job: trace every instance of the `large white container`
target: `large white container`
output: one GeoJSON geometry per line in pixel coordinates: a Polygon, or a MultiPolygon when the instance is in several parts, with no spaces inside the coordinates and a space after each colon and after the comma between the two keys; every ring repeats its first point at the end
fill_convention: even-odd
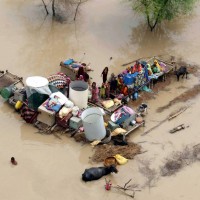
{"type": "Polygon", "coordinates": [[[70,83],[69,95],[69,99],[74,103],[74,105],[78,106],[80,109],[85,108],[87,108],[88,98],[88,84],[86,82],[82,81],[74,81],[70,83]]]}
{"type": "Polygon", "coordinates": [[[28,97],[32,94],[36,92],[43,94],[47,94],[50,95],[51,93],[51,92],[48,86],[49,82],[47,78],[39,76],[31,76],[33,77],[28,77],[26,80],[26,92],[28,97]]]}
{"type": "Polygon", "coordinates": [[[86,139],[90,141],[98,140],[102,140],[106,135],[106,130],[104,124],[103,114],[101,110],[100,109],[95,107],[91,107],[83,111],[81,117],[83,124],[85,135],[86,139]]]}

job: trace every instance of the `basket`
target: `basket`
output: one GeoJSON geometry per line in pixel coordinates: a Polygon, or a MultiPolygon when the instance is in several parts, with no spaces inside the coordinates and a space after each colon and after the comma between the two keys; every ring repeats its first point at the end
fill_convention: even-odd
{"type": "Polygon", "coordinates": [[[104,166],[107,167],[112,166],[110,165],[115,165],[116,166],[117,165],[117,161],[115,157],[107,157],[104,161],[104,166]]]}

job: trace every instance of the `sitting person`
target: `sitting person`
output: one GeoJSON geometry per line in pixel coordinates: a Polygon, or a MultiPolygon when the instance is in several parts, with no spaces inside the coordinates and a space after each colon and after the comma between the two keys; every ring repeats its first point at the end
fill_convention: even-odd
{"type": "Polygon", "coordinates": [[[112,73],[108,81],[109,82],[110,82],[114,79],[115,75],[116,74],[112,73]]]}
{"type": "Polygon", "coordinates": [[[92,94],[91,101],[95,103],[98,102],[99,98],[99,90],[97,86],[96,87],[96,82],[93,82],[92,85],[92,94]]]}
{"type": "Polygon", "coordinates": [[[127,96],[128,94],[128,89],[127,85],[124,84],[122,87],[121,92],[124,96],[127,96]]]}
{"type": "Polygon", "coordinates": [[[150,64],[147,64],[148,75],[151,76],[153,74],[150,64]]]}
{"type": "Polygon", "coordinates": [[[121,90],[123,83],[123,79],[121,75],[119,74],[117,78],[117,85],[119,89],[120,90],[121,90]]]}
{"type": "Polygon", "coordinates": [[[89,83],[90,79],[89,74],[86,72],[85,71],[83,67],[80,67],[78,71],[76,76],[76,80],[82,80],[89,83]]]}
{"type": "Polygon", "coordinates": [[[131,72],[132,74],[136,72],[141,72],[142,70],[142,66],[139,61],[136,61],[135,65],[133,66],[131,72]]]}
{"type": "Polygon", "coordinates": [[[127,67],[126,71],[127,73],[131,73],[131,67],[127,67]]]}
{"type": "Polygon", "coordinates": [[[151,67],[153,73],[160,73],[158,72],[162,71],[162,69],[157,60],[154,60],[154,62],[152,66],[151,67]]]}
{"type": "Polygon", "coordinates": [[[84,76],[84,74],[85,72],[83,67],[79,67],[76,77],[78,80],[82,74],[83,78],[84,76]]]}
{"type": "Polygon", "coordinates": [[[80,75],[77,79],[77,80],[84,81],[84,79],[83,75],[80,75]]]}

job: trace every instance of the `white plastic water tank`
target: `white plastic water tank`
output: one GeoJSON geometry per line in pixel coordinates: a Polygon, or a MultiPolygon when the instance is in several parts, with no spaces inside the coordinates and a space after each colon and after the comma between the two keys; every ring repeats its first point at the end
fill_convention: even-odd
{"type": "Polygon", "coordinates": [[[82,81],[74,81],[70,83],[69,95],[69,99],[74,103],[74,105],[78,106],[80,109],[85,108],[87,108],[88,98],[88,84],[86,82],[82,81]]]}
{"type": "Polygon", "coordinates": [[[85,135],[86,139],[90,141],[98,140],[102,140],[106,135],[106,130],[104,124],[103,114],[101,110],[100,109],[95,107],[91,107],[83,111],[81,117],[83,124],[85,135]]]}
{"type": "Polygon", "coordinates": [[[48,86],[49,82],[47,78],[39,76],[31,76],[33,77],[28,77],[26,80],[26,92],[28,97],[33,93],[38,92],[38,93],[50,95],[51,93],[51,92],[48,86]]]}

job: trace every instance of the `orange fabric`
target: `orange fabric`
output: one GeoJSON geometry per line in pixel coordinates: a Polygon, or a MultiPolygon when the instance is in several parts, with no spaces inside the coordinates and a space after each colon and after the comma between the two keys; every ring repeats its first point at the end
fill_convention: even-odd
{"type": "Polygon", "coordinates": [[[126,97],[128,94],[128,88],[129,87],[125,86],[122,88],[122,92],[121,90],[122,94],[124,94],[126,97]]]}

